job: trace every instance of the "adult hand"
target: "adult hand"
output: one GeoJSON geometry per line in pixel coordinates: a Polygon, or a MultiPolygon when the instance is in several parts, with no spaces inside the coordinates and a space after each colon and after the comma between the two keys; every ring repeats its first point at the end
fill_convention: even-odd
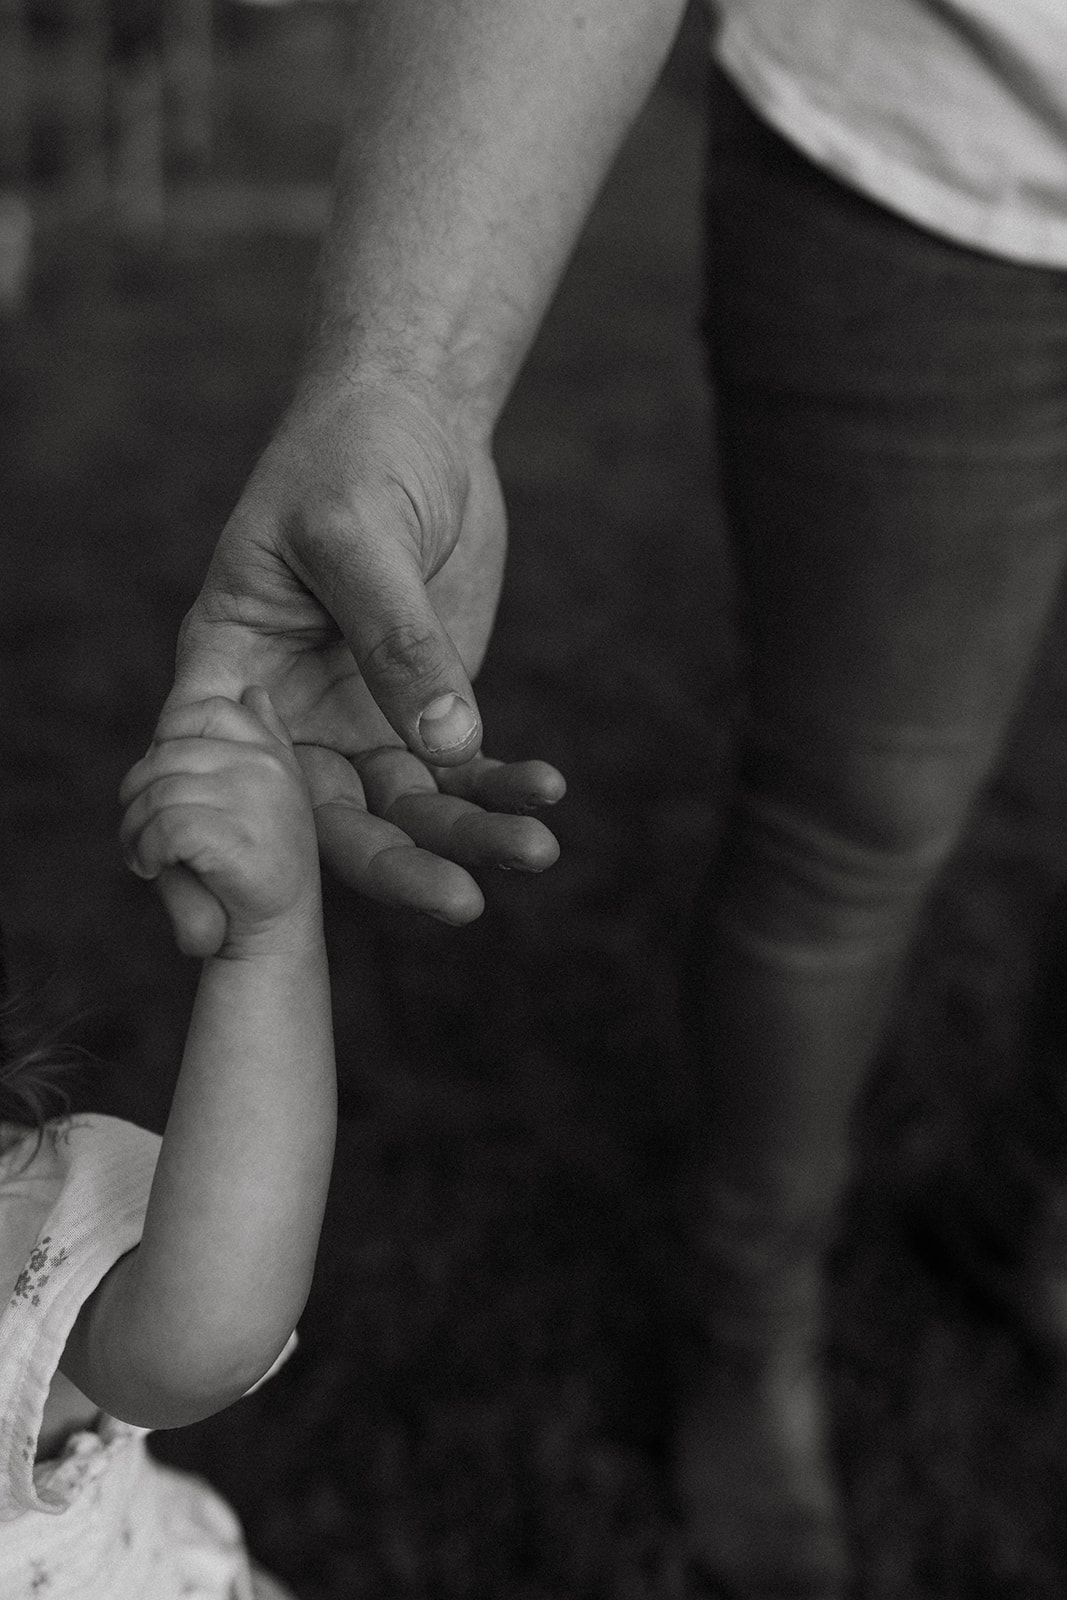
{"type": "MultiPolygon", "coordinates": [[[[265,686],[292,737],[312,794],[321,853],[336,877],[366,896],[462,925],[481,914],[483,897],[468,869],[495,866],[538,872],[557,859],[558,845],[546,826],[525,813],[558,800],[565,788],[560,774],[541,761],[505,765],[480,756],[481,725],[470,681],[484,658],[502,580],[507,527],[500,487],[487,446],[466,436],[431,399],[405,391],[395,380],[319,380],[303,389],[260,461],[222,534],[201,592],[181,627],[175,682],[164,710],[219,694],[238,700],[250,683],[265,686]]],[[[165,874],[159,886],[183,950],[203,956],[218,946],[225,919],[200,886],[179,869],[165,874]]]]}

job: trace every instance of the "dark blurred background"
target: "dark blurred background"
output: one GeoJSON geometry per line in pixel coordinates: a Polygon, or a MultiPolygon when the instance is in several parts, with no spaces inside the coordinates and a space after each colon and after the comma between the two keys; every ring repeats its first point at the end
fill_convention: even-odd
{"type": "MultiPolygon", "coordinates": [[[[491,754],[552,760],[571,786],[552,820],[564,853],[544,878],[492,877],[482,921],[458,932],[328,893],[343,1118],[333,1198],[299,1353],[261,1394],[155,1449],[213,1478],[241,1512],[254,1552],[308,1600],[492,1595],[497,1600],[685,1594],[661,1458],[675,1329],[671,1201],[702,1099],[678,1032],[673,971],[698,869],[714,841],[729,762],[728,716],[735,676],[730,566],[716,494],[698,326],[704,35],[696,9],[598,204],[499,432],[513,543],[500,623],[478,687],[491,754]]],[[[44,1021],[78,1015],[77,1037],[100,1061],[78,1087],[83,1101],[161,1127],[195,981],[146,886],[125,873],[115,845],[118,781],[146,746],[169,681],[176,628],[291,382],[343,113],[350,10],[334,0],[277,5],[11,0],[0,9],[0,545],[3,776],[0,905],[16,976],[38,994],[44,1021]]],[[[1019,1032],[1043,920],[1067,873],[1067,677],[1059,618],[1006,761],[932,907],[894,1040],[858,1119],[856,1179],[835,1258],[832,1363],[835,1416],[864,1596],[1059,1598],[1067,1584],[1067,1408],[1060,1364],[1038,1360],[975,1275],[1057,1181],[1058,1072],[1027,1057],[1019,1032]]]]}

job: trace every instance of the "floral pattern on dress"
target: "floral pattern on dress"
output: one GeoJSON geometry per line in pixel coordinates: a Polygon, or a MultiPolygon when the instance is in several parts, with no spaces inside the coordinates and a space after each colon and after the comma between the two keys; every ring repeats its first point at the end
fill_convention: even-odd
{"type": "Polygon", "coordinates": [[[58,1458],[39,1464],[36,1474],[40,1483],[47,1483],[51,1493],[71,1502],[90,1485],[98,1485],[100,1479],[109,1468],[116,1453],[129,1443],[129,1435],[117,1434],[107,1443],[94,1429],[82,1429],[71,1435],[58,1458]]]}
{"type": "Polygon", "coordinates": [[[75,1280],[91,1285],[138,1241],[159,1145],[158,1137],[111,1118],[91,1118],[51,1124],[39,1139],[33,1129],[9,1146],[3,1144],[4,1124],[0,1121],[0,1185],[27,1182],[17,1192],[0,1304],[8,1337],[0,1351],[0,1414],[7,1412],[6,1500],[0,1499],[0,1600],[168,1600],[292,1600],[285,1588],[253,1577],[236,1516],[203,1481],[178,1474],[152,1458],[144,1447],[145,1430],[101,1414],[92,1427],[75,1429],[58,1455],[35,1463],[35,1441],[26,1430],[40,1407],[52,1367],[36,1358],[36,1337],[48,1338],[50,1361],[76,1312],[75,1280]],[[23,1397],[17,1407],[6,1403],[17,1393],[23,1397]]]}
{"type": "MultiPolygon", "coordinates": [[[[16,1279],[10,1303],[16,1307],[21,1300],[35,1307],[40,1305],[40,1292],[48,1283],[53,1272],[69,1259],[69,1251],[65,1248],[51,1252],[52,1235],[45,1235],[37,1241],[24,1267],[16,1279]]],[[[68,1117],[49,1123],[43,1132],[55,1151],[68,1145],[72,1134],[79,1129],[88,1126],[87,1122],[68,1117]]]]}
{"type": "Polygon", "coordinates": [[[34,1597],[44,1594],[51,1587],[52,1579],[44,1563],[36,1560],[33,1564],[28,1593],[34,1597]]]}
{"type": "Polygon", "coordinates": [[[48,1283],[52,1272],[69,1259],[69,1252],[65,1247],[50,1255],[51,1235],[46,1235],[36,1244],[15,1283],[11,1303],[16,1306],[20,1300],[27,1301],[33,1306],[40,1305],[40,1292],[48,1283]]]}

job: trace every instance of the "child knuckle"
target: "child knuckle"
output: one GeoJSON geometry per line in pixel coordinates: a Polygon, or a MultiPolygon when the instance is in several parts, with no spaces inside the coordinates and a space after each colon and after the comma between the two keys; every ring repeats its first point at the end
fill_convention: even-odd
{"type": "Polygon", "coordinates": [[[273,790],[288,780],[288,766],[282,751],[263,745],[255,747],[254,760],[257,779],[263,786],[273,790]]]}
{"type": "Polygon", "coordinates": [[[239,728],[244,729],[246,722],[246,712],[235,702],[222,695],[212,695],[203,702],[203,711],[206,727],[210,732],[224,734],[228,729],[239,728]]]}
{"type": "Polygon", "coordinates": [[[154,780],[146,794],[146,803],[153,812],[168,813],[174,808],[180,806],[186,798],[187,788],[187,781],[184,774],[165,774],[154,780]]]}

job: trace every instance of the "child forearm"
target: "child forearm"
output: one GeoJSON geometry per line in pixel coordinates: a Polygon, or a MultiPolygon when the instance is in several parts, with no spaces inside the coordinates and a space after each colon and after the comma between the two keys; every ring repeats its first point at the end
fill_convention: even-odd
{"type": "Polygon", "coordinates": [[[63,1369],[102,1409],[143,1426],[176,1426],[216,1411],[246,1391],[275,1358],[298,1319],[310,1285],[334,1149],[336,1100],[327,969],[320,929],[312,924],[295,931],[290,950],[206,961],[139,1247],[116,1266],[94,1296],[69,1341],[63,1369]]]}

